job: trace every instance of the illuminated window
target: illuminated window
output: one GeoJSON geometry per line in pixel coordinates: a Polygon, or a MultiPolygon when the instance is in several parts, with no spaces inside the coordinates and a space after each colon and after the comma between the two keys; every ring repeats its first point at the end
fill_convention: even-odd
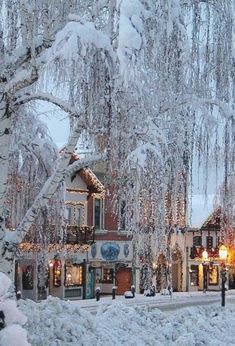
{"type": "Polygon", "coordinates": [[[102,282],[105,283],[113,283],[114,273],[113,269],[111,268],[104,268],[103,271],[103,278],[102,282]]]}
{"type": "Polygon", "coordinates": [[[199,270],[198,265],[191,265],[190,276],[190,285],[193,286],[198,286],[199,284],[199,270]]]}
{"type": "Polygon", "coordinates": [[[61,280],[62,268],[61,261],[57,259],[55,259],[53,266],[53,285],[56,287],[60,287],[61,285],[61,280]]]}
{"type": "Polygon", "coordinates": [[[66,262],[65,267],[65,286],[68,287],[73,287],[82,285],[83,270],[83,266],[80,264],[73,264],[70,262],[66,262]]]}
{"type": "Polygon", "coordinates": [[[218,285],[219,277],[219,275],[218,266],[212,265],[209,269],[209,285],[218,285]]]}

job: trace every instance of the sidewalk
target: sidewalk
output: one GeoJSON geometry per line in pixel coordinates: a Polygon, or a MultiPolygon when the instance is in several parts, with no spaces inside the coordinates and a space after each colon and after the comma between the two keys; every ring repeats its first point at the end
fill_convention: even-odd
{"type": "MultiPolygon", "coordinates": [[[[101,296],[100,301],[96,301],[95,299],[70,301],[73,304],[75,304],[95,314],[99,306],[108,306],[116,301],[120,302],[129,306],[135,305],[146,306],[153,309],[157,308],[163,311],[174,310],[189,306],[198,305],[204,305],[216,303],[220,304],[221,298],[221,291],[208,291],[205,293],[201,292],[177,292],[173,293],[172,297],[168,295],[162,295],[158,293],[153,297],[147,297],[140,294],[136,294],[135,298],[131,299],[127,299],[123,296],[116,296],[116,300],[112,300],[112,296],[101,296]]],[[[226,291],[226,299],[229,304],[235,302],[235,290],[226,291]]]]}

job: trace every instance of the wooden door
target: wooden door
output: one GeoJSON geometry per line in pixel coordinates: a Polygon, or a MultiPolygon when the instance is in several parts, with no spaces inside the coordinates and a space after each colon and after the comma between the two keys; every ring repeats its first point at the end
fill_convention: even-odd
{"type": "Polygon", "coordinates": [[[131,268],[121,268],[116,274],[117,295],[121,295],[125,293],[125,291],[127,291],[131,289],[132,280],[131,279],[131,268]]]}

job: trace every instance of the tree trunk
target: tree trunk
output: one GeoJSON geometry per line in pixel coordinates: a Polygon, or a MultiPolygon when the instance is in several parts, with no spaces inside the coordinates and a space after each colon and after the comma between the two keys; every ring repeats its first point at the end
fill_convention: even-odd
{"type": "Polygon", "coordinates": [[[11,128],[10,130],[11,122],[10,115],[7,110],[7,103],[3,101],[0,104],[0,218],[4,218],[4,217],[6,210],[6,200],[5,202],[6,194],[7,180],[9,160],[9,151],[11,135],[11,128]]]}
{"type": "Polygon", "coordinates": [[[1,101],[0,106],[0,268],[1,272],[7,274],[13,280],[14,257],[13,253],[7,249],[6,244],[6,228],[5,221],[8,215],[8,211],[6,197],[7,180],[8,176],[9,156],[11,137],[11,121],[8,102],[4,100],[5,96],[3,95],[2,103],[1,101]]]}

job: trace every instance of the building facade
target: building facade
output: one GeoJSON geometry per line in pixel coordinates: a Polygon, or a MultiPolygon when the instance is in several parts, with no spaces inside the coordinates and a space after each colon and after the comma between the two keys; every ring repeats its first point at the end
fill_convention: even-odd
{"type": "MultiPolygon", "coordinates": [[[[76,172],[73,176],[66,179],[65,214],[65,230],[64,235],[54,236],[52,240],[48,245],[47,251],[43,252],[40,245],[29,239],[21,243],[19,255],[16,259],[16,289],[21,291],[22,297],[37,300],[45,299],[49,294],[63,299],[86,299],[94,297],[96,287],[100,287],[102,294],[111,294],[113,286],[117,286],[117,293],[122,294],[132,285],[132,260],[133,254],[131,241],[124,230],[118,230],[117,219],[112,211],[111,202],[111,194],[92,171],[88,167],[76,172]]],[[[49,230],[53,235],[56,231],[52,225],[49,230]]]]}
{"type": "Polygon", "coordinates": [[[224,243],[224,238],[222,228],[222,216],[220,208],[219,208],[213,212],[204,223],[200,229],[189,229],[186,236],[186,256],[187,260],[186,267],[187,280],[186,291],[200,291],[204,290],[216,291],[221,289],[221,273],[224,267],[226,267],[227,277],[226,285],[228,289],[235,287],[235,273],[233,248],[228,246],[228,255],[226,259],[222,260],[219,253],[220,246],[224,243]]]}

